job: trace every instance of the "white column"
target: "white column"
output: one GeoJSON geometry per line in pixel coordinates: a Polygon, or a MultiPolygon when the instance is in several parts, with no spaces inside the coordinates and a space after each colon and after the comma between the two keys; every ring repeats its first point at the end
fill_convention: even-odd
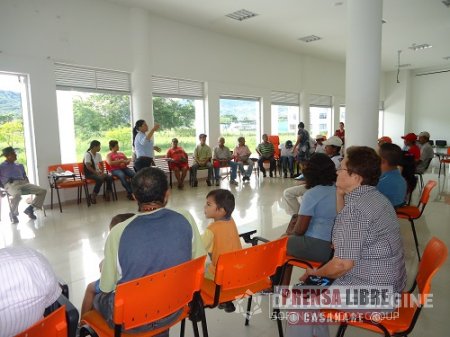
{"type": "Polygon", "coordinates": [[[382,0],[348,0],[347,5],[347,28],[346,83],[346,147],[353,145],[365,145],[375,147],[377,139],[379,95],[380,87],[381,57],[382,12],[382,0]]]}
{"type": "MultiPolygon", "coordinates": [[[[309,96],[306,92],[302,92],[300,96],[300,118],[299,122],[303,122],[306,130],[310,131],[310,123],[309,102],[309,96]]],[[[310,135],[313,136],[314,138],[314,135],[310,135]]]]}
{"type": "Polygon", "coordinates": [[[131,78],[133,97],[132,103],[133,109],[133,127],[135,122],[140,119],[144,119],[151,129],[154,122],[153,114],[152,93],[151,48],[150,21],[150,17],[146,11],[142,9],[132,8],[130,10],[131,26],[130,33],[132,41],[133,67],[131,78]]]}

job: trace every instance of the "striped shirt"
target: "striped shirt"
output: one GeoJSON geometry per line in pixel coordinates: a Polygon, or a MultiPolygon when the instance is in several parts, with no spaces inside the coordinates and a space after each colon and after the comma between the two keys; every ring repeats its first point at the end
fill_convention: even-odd
{"type": "Polygon", "coordinates": [[[374,186],[362,185],[345,195],[345,206],[337,216],[333,229],[332,240],[335,251],[334,256],[342,259],[355,261],[353,268],[343,276],[335,280],[334,285],[354,285],[393,286],[394,292],[401,292],[406,285],[406,274],[404,253],[399,224],[394,208],[387,198],[382,195],[374,186]]]}
{"type": "Polygon", "coordinates": [[[54,303],[61,294],[61,290],[56,276],[49,263],[44,256],[32,249],[24,247],[9,247],[0,249],[0,337],[7,337],[14,336],[32,325],[43,317],[45,308],[54,303]]]}
{"type": "Polygon", "coordinates": [[[272,143],[268,142],[262,142],[264,143],[260,143],[257,148],[258,153],[260,153],[263,158],[269,158],[273,156],[274,154],[274,147],[272,143]]]}

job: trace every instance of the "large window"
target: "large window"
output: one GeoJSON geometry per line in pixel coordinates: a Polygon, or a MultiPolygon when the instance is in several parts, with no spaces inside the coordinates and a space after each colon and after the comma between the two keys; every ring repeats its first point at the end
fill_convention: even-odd
{"type": "Polygon", "coordinates": [[[109,150],[108,145],[109,140],[115,139],[119,141],[120,148],[127,156],[131,156],[132,146],[130,78],[128,73],[106,70],[81,67],[63,64],[55,64],[55,72],[57,88],[58,119],[60,134],[61,158],[63,163],[81,161],[92,140],[101,141],[103,158],[109,150]]]}
{"type": "MultiPolygon", "coordinates": [[[[0,149],[10,146],[16,148],[17,157],[17,161],[27,167],[27,157],[26,148],[32,143],[30,137],[24,137],[30,134],[24,132],[25,128],[28,124],[28,95],[27,84],[28,80],[25,75],[4,73],[0,73],[0,149]]],[[[32,172],[28,172],[28,175],[34,179],[32,172]]],[[[34,151],[28,151],[31,153],[34,151]]]]}
{"type": "Polygon", "coordinates": [[[310,127],[308,131],[310,132],[310,136],[314,137],[319,134],[324,135],[328,138],[333,135],[332,124],[332,105],[331,96],[321,95],[310,95],[310,127]]]}
{"type": "Polygon", "coordinates": [[[271,108],[272,133],[279,136],[281,144],[289,140],[293,141],[295,143],[297,131],[297,126],[299,122],[299,94],[295,93],[276,91],[272,91],[271,96],[272,103],[271,108]]]}
{"type": "MultiPolygon", "coordinates": [[[[193,153],[197,142],[196,131],[196,115],[203,115],[203,100],[172,97],[163,97],[153,96],[153,110],[155,123],[160,123],[161,127],[155,135],[155,144],[161,148],[161,154],[165,154],[170,147],[172,138],[177,138],[181,147],[188,153],[193,153]]],[[[204,133],[204,128],[200,126],[199,131],[204,133]]]]}
{"type": "Polygon", "coordinates": [[[225,137],[227,146],[232,150],[237,144],[237,137],[244,136],[246,140],[246,144],[254,156],[256,147],[259,142],[259,131],[260,101],[256,98],[220,97],[220,131],[222,136],[225,137]]]}
{"type": "Polygon", "coordinates": [[[159,123],[161,127],[155,135],[155,144],[161,148],[161,154],[164,155],[171,146],[171,140],[176,137],[179,141],[179,145],[188,153],[193,153],[198,140],[197,136],[201,133],[206,133],[205,124],[204,99],[204,83],[198,81],[154,76],[152,77],[153,95],[153,110],[155,123],[159,123]]]}

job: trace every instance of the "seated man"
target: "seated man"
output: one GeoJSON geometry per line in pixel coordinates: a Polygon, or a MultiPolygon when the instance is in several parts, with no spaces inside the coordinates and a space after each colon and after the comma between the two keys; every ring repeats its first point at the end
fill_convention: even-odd
{"type": "Polygon", "coordinates": [[[250,177],[253,169],[253,162],[250,158],[251,152],[248,147],[245,143],[245,137],[238,137],[238,144],[233,151],[233,155],[243,177],[242,181],[250,181],[250,177]],[[244,170],[244,165],[248,165],[247,170],[244,170]]]}
{"type": "Polygon", "coordinates": [[[274,157],[274,148],[273,144],[268,141],[268,137],[267,134],[263,134],[262,138],[263,142],[258,145],[256,149],[256,151],[259,155],[258,163],[260,171],[263,173],[263,177],[266,177],[266,171],[263,164],[267,159],[270,163],[270,177],[273,177],[273,171],[275,168],[276,163],[274,157]]]}
{"type": "Polygon", "coordinates": [[[338,169],[340,168],[340,164],[343,158],[340,152],[343,144],[341,139],[340,138],[336,136],[332,136],[322,144],[326,145],[325,146],[325,152],[331,159],[335,165],[337,170],[338,169]]]}
{"type": "Polygon", "coordinates": [[[200,134],[199,136],[200,144],[197,145],[194,151],[194,159],[195,163],[191,166],[191,171],[193,182],[193,186],[196,187],[198,186],[197,173],[198,168],[208,168],[208,176],[206,181],[208,186],[211,186],[211,181],[213,178],[213,167],[211,162],[212,154],[211,148],[206,144],[206,138],[207,138],[206,134],[200,134]]]}
{"type": "Polygon", "coordinates": [[[407,188],[407,184],[400,171],[398,167],[402,162],[403,154],[401,148],[395,144],[385,143],[379,147],[379,155],[381,158],[381,175],[376,189],[386,196],[395,208],[403,206],[405,203],[407,188]]]}
{"type": "Polygon", "coordinates": [[[45,309],[54,303],[61,294],[61,289],[56,276],[50,264],[45,257],[33,249],[24,247],[7,247],[0,250],[0,336],[5,337],[11,337],[30,327],[38,321],[43,318],[45,309]]]}
{"type": "Polygon", "coordinates": [[[290,178],[293,178],[294,172],[294,161],[293,144],[291,140],[287,140],[284,144],[280,144],[280,160],[282,169],[284,174],[284,178],[287,178],[287,171],[289,168],[290,178]]]}
{"type": "MultiPolygon", "coordinates": [[[[183,263],[191,259],[192,251],[193,232],[191,225],[186,217],[175,211],[165,208],[170,194],[167,178],[163,171],[154,167],[142,168],[132,180],[132,187],[133,193],[138,203],[139,214],[113,227],[110,232],[105,243],[104,260],[102,267],[99,287],[101,292],[94,297],[94,308],[98,310],[112,328],[113,326],[113,313],[115,290],[117,285],[134,279],[140,278],[183,263]]],[[[180,315],[179,311],[150,324],[126,332],[135,332],[159,328],[173,321],[180,315]]],[[[167,330],[161,335],[168,336],[167,330]]]]}
{"type": "Polygon", "coordinates": [[[184,187],[184,180],[187,174],[189,168],[188,161],[188,156],[182,147],[178,146],[178,139],[173,137],[172,142],[172,146],[167,152],[166,157],[170,159],[169,163],[168,163],[170,170],[174,171],[178,184],[178,188],[181,189],[184,187]]]}
{"type": "Polygon", "coordinates": [[[424,131],[419,134],[418,141],[420,145],[420,160],[418,164],[417,163],[416,172],[419,173],[424,173],[430,164],[430,163],[434,156],[434,151],[432,147],[429,142],[430,135],[428,132],[424,131]]]}
{"type": "Polygon", "coordinates": [[[420,160],[420,154],[421,156],[420,149],[416,143],[417,138],[416,134],[412,133],[405,134],[407,135],[400,137],[405,140],[404,141],[404,146],[405,144],[404,150],[411,154],[414,158],[416,165],[420,160]]]}
{"type": "Polygon", "coordinates": [[[214,168],[215,184],[216,186],[220,186],[220,167],[224,167],[229,166],[231,167],[231,179],[230,184],[237,185],[236,179],[237,173],[237,163],[231,160],[232,156],[229,148],[224,145],[225,141],[224,137],[220,137],[218,140],[218,145],[214,148],[213,157],[214,165],[213,163],[214,168]]]}
{"type": "Polygon", "coordinates": [[[0,165],[0,180],[8,194],[12,196],[10,218],[12,223],[18,223],[18,207],[22,195],[34,194],[35,196],[30,206],[29,205],[23,212],[28,215],[30,219],[36,219],[34,212],[35,209],[42,209],[47,190],[31,183],[30,184],[23,165],[15,163],[17,156],[13,147],[7,147],[2,150],[2,156],[6,156],[6,160],[0,165]]]}

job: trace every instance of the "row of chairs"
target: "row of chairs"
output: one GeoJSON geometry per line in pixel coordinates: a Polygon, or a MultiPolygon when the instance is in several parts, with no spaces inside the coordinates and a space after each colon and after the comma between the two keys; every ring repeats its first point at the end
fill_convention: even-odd
{"type": "MultiPolygon", "coordinates": [[[[287,237],[234,252],[224,254],[219,257],[214,281],[204,280],[204,267],[205,257],[201,257],[145,277],[118,285],[115,296],[113,321],[116,326],[112,330],[97,311],[88,312],[81,320],[80,336],[131,336],[121,331],[135,328],[158,320],[171,314],[179,312],[179,316],[168,326],[143,333],[132,333],[133,337],[154,336],[181,321],[180,336],[184,336],[186,318],[191,320],[195,337],[199,335],[198,322],[200,322],[203,336],[208,337],[207,323],[204,308],[213,308],[222,303],[239,299],[248,298],[245,326],[249,321],[253,294],[273,286],[270,276],[272,276],[287,263],[302,267],[312,267],[311,263],[286,256],[286,249],[287,237]]],[[[418,301],[408,301],[412,306],[399,308],[397,316],[376,321],[364,320],[359,322],[345,321],[336,321],[340,324],[338,336],[343,336],[348,326],[353,326],[381,333],[387,336],[401,336],[409,334],[414,328],[422,308],[427,303],[431,290],[431,280],[446,260],[449,251],[442,241],[433,237],[426,247],[412,289],[401,294],[405,299],[418,287],[418,301]]],[[[67,319],[63,308],[61,308],[18,336],[22,337],[49,336],[67,336],[67,319]]],[[[279,335],[284,336],[279,311],[275,311],[279,335]]],[[[336,311],[321,310],[335,322],[337,317],[347,317],[344,315],[336,315],[336,311]]],[[[252,237],[251,242],[256,242],[252,237]]]]}

